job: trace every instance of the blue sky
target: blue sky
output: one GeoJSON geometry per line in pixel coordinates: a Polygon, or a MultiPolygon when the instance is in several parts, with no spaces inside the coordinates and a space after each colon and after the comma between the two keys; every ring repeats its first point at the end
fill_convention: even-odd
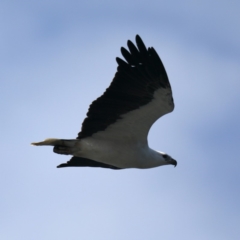
{"type": "Polygon", "coordinates": [[[239,108],[240,96],[240,62],[239,1],[175,1],[90,1],[86,3],[79,1],[4,1],[0,2],[0,25],[1,29],[0,46],[1,139],[2,151],[0,177],[1,196],[0,201],[0,238],[9,240],[22,239],[72,239],[125,240],[162,239],[166,240],[239,239],[240,205],[240,156],[239,152],[240,132],[239,124],[240,120],[239,108]],[[116,71],[115,57],[120,56],[120,47],[125,46],[128,39],[133,41],[136,34],[140,35],[147,46],[153,46],[159,54],[166,68],[173,90],[176,107],[173,113],[165,116],[154,125],[149,135],[149,145],[154,149],[166,152],[179,161],[176,168],[169,166],[146,170],[133,170],[115,171],[103,169],[78,168],[56,169],[57,165],[67,161],[69,157],[53,154],[51,147],[39,148],[30,146],[30,142],[42,140],[49,137],[64,138],[75,138],[85,117],[89,104],[107,88],[116,71]]]}

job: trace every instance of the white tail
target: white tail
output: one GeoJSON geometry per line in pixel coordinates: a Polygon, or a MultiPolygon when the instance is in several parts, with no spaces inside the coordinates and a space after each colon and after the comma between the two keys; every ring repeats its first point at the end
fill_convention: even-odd
{"type": "Polygon", "coordinates": [[[44,141],[39,142],[35,142],[31,143],[31,145],[40,146],[51,146],[60,145],[62,144],[62,140],[61,139],[51,138],[47,138],[49,139],[45,139],[44,141]]]}
{"type": "Polygon", "coordinates": [[[39,146],[54,146],[53,150],[55,153],[69,155],[74,155],[74,153],[77,149],[79,152],[79,142],[81,142],[77,139],[58,139],[50,138],[40,142],[35,142],[31,143],[32,145],[39,146]]]}

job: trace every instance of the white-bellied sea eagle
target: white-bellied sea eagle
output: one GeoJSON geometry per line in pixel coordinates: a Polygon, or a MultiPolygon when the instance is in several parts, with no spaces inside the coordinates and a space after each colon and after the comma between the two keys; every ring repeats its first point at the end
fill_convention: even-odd
{"type": "Polygon", "coordinates": [[[176,166],[178,162],[165,153],[153,150],[148,145],[147,135],[154,122],[164,115],[173,111],[174,105],[171,87],[163,64],[153,47],[146,48],[141,38],[137,34],[136,39],[136,47],[130,40],[127,43],[129,51],[122,47],[121,52],[126,61],[116,57],[118,65],[117,71],[110,85],[103,94],[90,105],[87,115],[82,124],[82,128],[76,139],[47,139],[41,142],[35,142],[31,145],[41,146],[45,145],[54,146],[53,151],[58,154],[73,155],[69,161],[58,166],[58,168],[67,167],[98,167],[116,169],[136,168],[143,169],[156,167],[171,164],[176,166]]]}

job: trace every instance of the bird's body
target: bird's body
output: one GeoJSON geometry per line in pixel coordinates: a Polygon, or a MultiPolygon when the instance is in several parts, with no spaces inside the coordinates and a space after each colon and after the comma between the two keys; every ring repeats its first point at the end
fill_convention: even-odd
{"type": "Polygon", "coordinates": [[[166,154],[153,150],[149,148],[147,139],[148,133],[151,127],[156,120],[165,114],[171,112],[174,108],[171,88],[167,76],[166,72],[159,57],[152,47],[147,50],[140,37],[137,34],[136,39],[138,49],[134,46],[132,42],[128,41],[128,45],[130,52],[123,48],[121,50],[123,55],[128,62],[127,63],[117,57],[117,61],[119,65],[118,70],[110,86],[105,93],[91,104],[86,118],[83,123],[81,132],[78,135],[77,139],[70,140],[56,139],[47,139],[43,142],[33,143],[33,145],[49,145],[54,146],[54,153],[73,155],[73,158],[65,164],[62,164],[57,167],[78,166],[86,166],[110,168],[114,169],[137,168],[150,168],[165,165],[172,164],[176,166],[177,162],[166,154]]]}
{"type": "MultiPolygon", "coordinates": [[[[120,169],[129,168],[149,168],[159,166],[160,154],[157,152],[149,148],[147,144],[133,142],[127,141],[118,141],[107,139],[102,140],[97,137],[91,137],[80,140],[59,140],[62,141],[67,141],[63,144],[69,148],[67,154],[73,155],[76,157],[80,157],[86,159],[90,159],[99,162],[114,166],[120,169]]],[[[65,149],[61,150],[61,148],[56,151],[58,153],[66,154],[65,149]]],[[[162,165],[166,165],[166,161],[162,157],[162,165]]]]}

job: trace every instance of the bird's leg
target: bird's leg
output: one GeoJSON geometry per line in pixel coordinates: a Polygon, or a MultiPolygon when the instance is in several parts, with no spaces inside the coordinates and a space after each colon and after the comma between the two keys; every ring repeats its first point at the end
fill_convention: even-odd
{"type": "Polygon", "coordinates": [[[60,154],[68,155],[72,155],[73,153],[72,148],[68,146],[60,145],[56,145],[55,147],[54,145],[53,152],[60,154]]]}

